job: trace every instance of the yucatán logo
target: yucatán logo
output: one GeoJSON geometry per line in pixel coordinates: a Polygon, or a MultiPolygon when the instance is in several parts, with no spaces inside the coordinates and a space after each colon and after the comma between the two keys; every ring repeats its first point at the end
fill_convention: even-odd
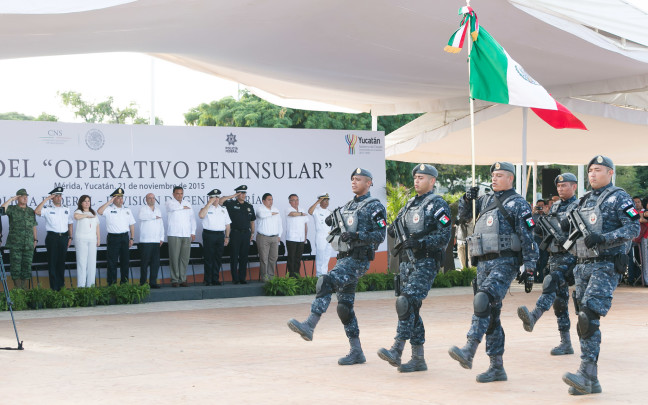
{"type": "Polygon", "coordinates": [[[357,143],[358,137],[354,134],[347,134],[346,136],[345,134],[345,139],[348,146],[348,154],[352,155],[355,154],[355,147],[357,143]]]}
{"type": "Polygon", "coordinates": [[[105,142],[105,137],[101,130],[95,129],[90,129],[85,135],[85,140],[86,144],[90,149],[94,150],[98,150],[102,148],[105,142]]]}
{"type": "Polygon", "coordinates": [[[237,141],[236,136],[235,134],[231,133],[226,135],[226,138],[227,146],[225,146],[225,152],[228,153],[238,153],[238,147],[234,146],[237,141]]]}

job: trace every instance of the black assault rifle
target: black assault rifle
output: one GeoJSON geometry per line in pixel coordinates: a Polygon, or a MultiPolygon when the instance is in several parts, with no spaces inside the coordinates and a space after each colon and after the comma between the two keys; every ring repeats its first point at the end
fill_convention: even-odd
{"type": "MultiPolygon", "coordinates": [[[[405,228],[401,221],[397,218],[391,225],[394,231],[396,243],[392,250],[392,255],[396,257],[400,252],[403,248],[403,244],[408,238],[405,228]]],[[[416,262],[415,258],[413,253],[411,249],[404,249],[411,264],[416,262]]]]}
{"type": "MultiPolygon", "coordinates": [[[[566,250],[570,249],[579,237],[585,238],[591,234],[583,220],[579,214],[575,211],[570,211],[567,217],[570,225],[570,233],[567,240],[563,246],[566,250]]],[[[595,247],[591,248],[597,257],[600,254],[598,249],[595,245],[595,247]]]]}
{"type": "Polygon", "coordinates": [[[327,238],[327,242],[331,243],[335,237],[340,235],[346,231],[346,226],[341,211],[341,207],[337,207],[331,215],[333,224],[332,222],[331,230],[327,238]]]}
{"type": "Polygon", "coordinates": [[[550,245],[553,238],[557,243],[560,239],[560,234],[552,224],[546,216],[538,216],[538,223],[543,233],[544,237],[539,246],[539,249],[546,250],[550,245]]]}

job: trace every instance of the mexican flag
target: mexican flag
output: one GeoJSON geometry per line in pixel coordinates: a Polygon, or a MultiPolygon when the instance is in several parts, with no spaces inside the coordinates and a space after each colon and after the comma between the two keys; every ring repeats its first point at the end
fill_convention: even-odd
{"type": "Polygon", "coordinates": [[[470,40],[474,41],[470,59],[470,90],[472,98],[498,103],[529,107],[543,120],[553,127],[559,129],[564,128],[587,129],[582,122],[571,113],[568,109],[558,102],[514,60],[510,56],[506,51],[478,22],[476,14],[471,7],[462,7],[459,12],[463,17],[460,27],[452,36],[444,50],[451,53],[457,53],[461,51],[466,33],[470,28],[470,40]]]}

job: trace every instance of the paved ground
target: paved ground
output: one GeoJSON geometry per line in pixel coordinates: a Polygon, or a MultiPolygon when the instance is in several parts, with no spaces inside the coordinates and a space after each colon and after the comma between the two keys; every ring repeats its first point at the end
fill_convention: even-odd
{"type": "MultiPolygon", "coordinates": [[[[531,305],[538,296],[538,290],[527,296],[516,284],[503,304],[502,321],[507,337],[505,363],[509,382],[482,384],[475,383],[475,375],[487,368],[488,359],[481,344],[472,370],[464,370],[447,355],[450,345],[463,345],[472,311],[472,293],[469,288],[433,289],[421,310],[428,331],[426,347],[427,372],[400,374],[376,356],[377,349],[391,344],[395,329],[394,296],[389,292],[359,293],[356,307],[367,364],[346,367],[337,366],[337,358],[348,352],[348,345],[333,304],[318,326],[313,342],[305,342],[287,328],[286,322],[290,317],[306,318],[312,297],[262,297],[193,301],[151,303],[139,305],[15,312],[19,335],[24,341],[25,351],[2,351],[3,379],[2,404],[322,404],[326,403],[397,404],[591,403],[645,404],[648,397],[648,315],[648,289],[622,287],[617,290],[610,314],[602,320],[603,348],[599,362],[603,394],[578,398],[569,396],[560,376],[566,371],[575,371],[579,363],[578,355],[552,358],[548,351],[559,342],[553,312],[547,313],[532,334],[523,331],[514,309],[519,305],[531,305]]],[[[8,312],[0,315],[0,346],[16,345],[8,312]]]]}

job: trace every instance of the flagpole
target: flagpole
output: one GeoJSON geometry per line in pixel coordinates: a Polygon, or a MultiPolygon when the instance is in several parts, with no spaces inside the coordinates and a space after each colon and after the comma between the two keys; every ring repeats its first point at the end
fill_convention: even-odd
{"type": "MultiPolygon", "coordinates": [[[[466,35],[466,40],[468,43],[468,62],[469,94],[471,138],[471,167],[472,183],[472,187],[476,187],[475,150],[474,118],[474,101],[471,93],[470,84],[470,78],[471,72],[470,65],[471,65],[470,61],[472,48],[472,44],[470,32],[470,24],[467,20],[468,28],[468,35],[466,35]]],[[[474,198],[472,201],[473,223],[473,227],[476,222],[476,202],[474,198]]],[[[470,8],[470,0],[466,0],[466,5],[470,8]]]]}

